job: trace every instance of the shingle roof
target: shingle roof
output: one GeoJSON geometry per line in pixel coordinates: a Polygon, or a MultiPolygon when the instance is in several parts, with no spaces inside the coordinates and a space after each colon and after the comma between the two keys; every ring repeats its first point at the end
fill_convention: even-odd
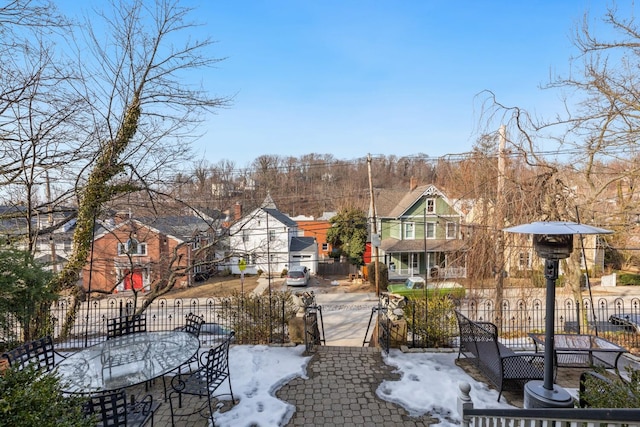
{"type": "Polygon", "coordinates": [[[263,211],[274,218],[288,227],[293,228],[297,228],[297,223],[285,214],[281,212],[276,208],[262,208],[263,211]]]}
{"type": "MultiPolygon", "coordinates": [[[[381,243],[381,249],[388,253],[393,252],[424,252],[425,248],[425,240],[415,239],[417,240],[401,240],[393,238],[386,238],[381,243]]],[[[427,252],[444,252],[460,250],[464,248],[464,241],[457,239],[427,239],[426,244],[427,252]]]]}
{"type": "Polygon", "coordinates": [[[170,217],[146,218],[135,218],[139,222],[154,228],[164,234],[184,239],[188,238],[199,232],[205,232],[210,229],[210,225],[204,220],[198,217],[192,216],[172,216],[170,217]]]}
{"type": "Polygon", "coordinates": [[[309,237],[295,236],[291,240],[290,252],[315,252],[315,237],[309,237]]]}

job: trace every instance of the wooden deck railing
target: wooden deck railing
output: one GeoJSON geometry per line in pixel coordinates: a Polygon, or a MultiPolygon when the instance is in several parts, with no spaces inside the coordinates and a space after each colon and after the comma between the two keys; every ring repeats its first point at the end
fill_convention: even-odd
{"type": "Polygon", "coordinates": [[[461,383],[458,400],[458,409],[462,418],[462,427],[496,427],[509,426],[518,427],[533,426],[540,427],[561,425],[565,427],[640,427],[640,409],[605,409],[583,408],[564,408],[560,409],[550,408],[520,409],[477,409],[473,407],[473,403],[469,395],[470,387],[469,383],[461,383]]]}

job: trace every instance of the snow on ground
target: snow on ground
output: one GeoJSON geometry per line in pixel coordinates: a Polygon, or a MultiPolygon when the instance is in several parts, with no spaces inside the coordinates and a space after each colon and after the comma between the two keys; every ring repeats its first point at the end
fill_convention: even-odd
{"type": "Polygon", "coordinates": [[[468,382],[472,388],[470,394],[475,407],[486,408],[515,408],[503,402],[504,398],[498,403],[498,392],[489,388],[486,384],[476,381],[455,364],[456,353],[404,353],[396,349],[391,349],[390,354],[384,357],[385,364],[397,368],[394,370],[402,376],[399,381],[385,381],[378,387],[377,395],[382,399],[396,403],[406,409],[411,416],[419,416],[428,413],[433,417],[441,419],[440,426],[460,425],[460,418],[457,408],[457,398],[460,391],[459,386],[461,382],[468,382]]]}
{"type": "MultiPolygon", "coordinates": [[[[215,413],[215,424],[221,426],[244,426],[257,425],[262,427],[281,426],[286,424],[295,412],[295,407],[276,398],[276,391],[290,380],[297,377],[307,378],[306,368],[310,358],[303,356],[304,346],[288,347],[279,347],[240,345],[231,347],[229,356],[233,392],[239,403],[225,413],[215,413]]],[[[396,381],[384,381],[377,390],[377,395],[382,399],[393,402],[403,407],[413,416],[419,416],[428,412],[434,417],[441,419],[440,427],[459,425],[460,419],[457,410],[457,400],[460,382],[468,382],[471,386],[471,396],[476,407],[489,408],[514,408],[497,400],[498,394],[482,383],[476,381],[454,364],[456,353],[403,353],[399,350],[392,350],[389,355],[384,357],[384,362],[395,368],[402,378],[396,381]]],[[[218,392],[225,392],[226,383],[218,392]]]]}
{"type": "MultiPolygon", "coordinates": [[[[231,375],[231,386],[235,397],[238,402],[231,410],[223,413],[217,412],[215,416],[215,426],[280,426],[286,424],[296,410],[294,406],[275,397],[276,391],[290,380],[297,377],[307,378],[306,373],[306,368],[310,358],[302,356],[305,347],[301,345],[294,347],[273,347],[262,345],[239,345],[230,347],[229,359],[231,375]]],[[[219,388],[219,394],[228,392],[227,382],[219,388]]]]}

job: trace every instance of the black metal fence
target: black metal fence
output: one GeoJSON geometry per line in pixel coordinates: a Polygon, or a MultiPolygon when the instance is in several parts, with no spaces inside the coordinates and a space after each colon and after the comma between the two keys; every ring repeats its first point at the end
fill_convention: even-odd
{"type": "MultiPolygon", "coordinates": [[[[286,296],[274,294],[274,298],[264,297],[241,299],[156,299],[145,311],[148,330],[171,330],[183,326],[188,312],[203,316],[207,325],[203,330],[202,342],[206,345],[208,338],[213,342],[230,330],[236,330],[236,342],[246,344],[289,343],[288,322],[297,309],[286,296]]],[[[543,333],[545,326],[545,305],[542,299],[504,299],[498,308],[493,300],[464,298],[449,306],[436,307],[411,300],[405,308],[405,316],[408,326],[408,346],[419,348],[447,347],[456,348],[458,344],[458,331],[453,309],[457,309],[472,320],[490,321],[498,325],[501,342],[514,349],[534,349],[529,333],[543,333]]],[[[640,298],[600,298],[592,301],[586,298],[580,301],[568,299],[556,301],[555,321],[556,333],[588,333],[604,337],[626,348],[632,353],[640,355],[640,325],[634,324],[634,320],[640,319],[640,298]]],[[[52,334],[58,347],[72,349],[90,346],[105,339],[107,319],[135,313],[133,298],[109,297],[82,304],[77,314],[77,320],[67,337],[61,338],[62,324],[70,310],[71,298],[62,298],[51,308],[52,334]]],[[[0,350],[21,341],[21,330],[18,324],[0,327],[0,350]]],[[[372,320],[376,313],[375,309],[371,314],[372,320]]]]}
{"type": "MultiPolygon", "coordinates": [[[[283,294],[272,297],[231,298],[225,299],[156,299],[145,311],[148,331],[171,330],[184,326],[186,317],[190,312],[205,318],[205,324],[201,331],[201,341],[206,344],[208,340],[215,342],[232,330],[236,333],[235,342],[245,344],[287,343],[289,339],[288,322],[295,312],[292,301],[283,294]]],[[[58,348],[70,350],[90,346],[106,339],[107,319],[133,314],[135,310],[133,299],[124,297],[109,297],[82,304],[77,312],[76,321],[66,337],[62,337],[63,322],[71,309],[72,298],[61,298],[51,307],[52,335],[58,348]]],[[[19,324],[9,324],[0,330],[0,345],[9,346],[21,342],[22,332],[19,324]]]]}
{"type": "MultiPolygon", "coordinates": [[[[534,345],[528,334],[545,332],[545,301],[538,299],[504,299],[498,308],[493,299],[463,299],[456,301],[454,307],[435,308],[418,300],[410,300],[405,310],[406,318],[409,327],[408,340],[409,346],[417,348],[434,347],[458,347],[458,330],[452,308],[460,310],[463,314],[473,320],[492,322],[498,326],[500,339],[507,346],[517,349],[533,349],[534,345]]],[[[640,302],[640,298],[600,298],[593,301],[587,297],[580,301],[569,299],[556,301],[555,320],[555,333],[585,333],[601,336],[624,347],[633,353],[640,354],[640,302]]]]}
{"type": "Polygon", "coordinates": [[[314,351],[316,346],[319,345],[325,344],[324,325],[321,306],[316,305],[314,301],[314,304],[304,308],[304,340],[306,353],[309,354],[314,351]]]}

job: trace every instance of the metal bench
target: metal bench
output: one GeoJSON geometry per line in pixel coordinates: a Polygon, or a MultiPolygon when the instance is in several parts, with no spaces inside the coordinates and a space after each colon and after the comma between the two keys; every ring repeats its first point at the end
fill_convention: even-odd
{"type": "Polygon", "coordinates": [[[527,381],[534,380],[542,380],[544,375],[544,359],[543,354],[515,352],[499,342],[497,327],[494,323],[472,321],[459,312],[455,311],[459,326],[460,342],[458,358],[464,356],[473,359],[477,367],[499,391],[498,401],[504,390],[522,388],[527,381]]]}

